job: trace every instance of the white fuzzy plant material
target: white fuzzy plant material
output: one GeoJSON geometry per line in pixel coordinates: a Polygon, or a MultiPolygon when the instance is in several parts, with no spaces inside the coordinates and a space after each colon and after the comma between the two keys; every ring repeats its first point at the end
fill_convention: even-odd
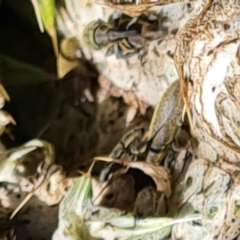
{"type": "Polygon", "coordinates": [[[196,17],[190,20],[180,32],[178,36],[176,53],[174,57],[180,78],[180,85],[186,90],[185,97],[185,102],[188,106],[189,110],[188,116],[192,122],[192,134],[199,140],[205,141],[217,151],[221,156],[229,161],[234,162],[238,161],[239,156],[240,138],[239,124],[240,116],[239,112],[240,108],[237,87],[239,83],[240,66],[239,63],[239,53],[240,19],[239,14],[240,8],[237,1],[226,1],[202,1],[202,5],[201,9],[197,9],[196,17]],[[181,71],[181,69],[187,69],[187,71],[181,71]]]}
{"type": "Polygon", "coordinates": [[[180,78],[180,84],[186,105],[188,118],[191,122],[191,132],[200,142],[197,152],[198,156],[206,158],[196,160],[191,163],[185,175],[174,193],[183,213],[186,206],[191,206],[194,212],[198,212],[204,215],[203,220],[194,224],[190,223],[174,226],[172,233],[172,239],[230,239],[238,239],[240,235],[239,226],[240,217],[239,206],[240,201],[239,168],[236,163],[239,162],[240,140],[239,121],[240,117],[239,90],[240,63],[239,59],[240,33],[240,7],[238,1],[210,1],[206,0],[201,2],[193,17],[181,30],[178,36],[174,59],[180,78]]]}
{"type": "MultiPolygon", "coordinates": [[[[168,34],[162,38],[147,42],[139,51],[144,52],[143,56],[134,53],[131,57],[125,58],[118,58],[115,53],[106,57],[106,53],[111,47],[116,48],[112,43],[107,46],[97,50],[90,47],[86,44],[86,38],[84,38],[84,32],[87,25],[99,19],[109,25],[109,17],[112,16],[115,18],[121,17],[121,13],[112,9],[105,8],[101,5],[92,2],[84,7],[80,7],[81,1],[74,0],[66,1],[66,12],[60,11],[57,19],[59,30],[63,33],[66,38],[76,37],[79,42],[79,46],[86,57],[95,63],[101,72],[108,80],[112,84],[116,87],[124,91],[133,92],[138,99],[148,105],[155,106],[160,100],[166,90],[178,77],[172,56],[176,46],[175,34],[171,34],[172,30],[178,30],[182,28],[190,17],[196,3],[192,1],[190,6],[183,2],[152,7],[143,13],[150,19],[164,19],[164,25],[168,30],[168,34]],[[144,63],[141,62],[141,57],[144,57],[144,63]]],[[[89,42],[94,42],[90,33],[89,42]]],[[[129,24],[133,23],[138,19],[133,19],[129,24]]],[[[133,47],[132,51],[136,50],[133,47]]],[[[126,43],[125,41],[122,45],[126,43]]]]}

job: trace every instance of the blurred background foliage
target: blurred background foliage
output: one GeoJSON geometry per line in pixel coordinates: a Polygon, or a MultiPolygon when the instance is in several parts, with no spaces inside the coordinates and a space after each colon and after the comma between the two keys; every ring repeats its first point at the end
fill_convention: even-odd
{"type": "Polygon", "coordinates": [[[42,33],[40,32],[34,11],[31,1],[27,0],[21,0],[17,1],[11,0],[2,0],[0,3],[0,30],[1,34],[0,43],[0,55],[3,54],[7,55],[17,60],[31,64],[43,69],[48,72],[52,74],[56,74],[56,66],[54,52],[52,46],[51,38],[49,36],[46,32],[42,33]]]}

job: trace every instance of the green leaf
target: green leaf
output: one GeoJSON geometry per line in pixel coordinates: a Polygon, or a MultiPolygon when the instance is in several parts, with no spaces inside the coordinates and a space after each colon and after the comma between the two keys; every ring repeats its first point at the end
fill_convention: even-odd
{"type": "Polygon", "coordinates": [[[206,193],[211,189],[215,182],[214,180],[213,182],[206,187],[203,191],[205,193],[206,193]]]}
{"type": "Polygon", "coordinates": [[[175,224],[201,219],[201,216],[195,215],[186,216],[182,218],[160,217],[149,217],[138,220],[131,214],[126,214],[120,212],[116,215],[113,209],[109,209],[102,207],[92,205],[90,197],[91,191],[91,178],[89,175],[85,174],[77,180],[73,186],[61,202],[59,210],[59,226],[55,234],[56,237],[52,240],[62,239],[63,240],[67,237],[72,237],[72,239],[91,239],[91,236],[95,238],[106,239],[107,235],[120,240],[130,240],[147,239],[156,240],[165,239],[170,234],[172,226],[175,224]],[[99,214],[92,214],[97,211],[99,214]],[[100,214],[106,212],[108,214],[100,214]]]}
{"type": "Polygon", "coordinates": [[[55,0],[31,0],[35,11],[36,18],[38,22],[39,27],[41,32],[43,32],[43,26],[50,36],[52,41],[54,51],[56,56],[58,56],[58,50],[57,35],[55,27],[55,9],[56,7],[55,0]]]}
{"type": "Polygon", "coordinates": [[[234,210],[234,211],[235,216],[240,209],[240,204],[236,204],[234,210]]]}
{"type": "Polygon", "coordinates": [[[79,220],[79,218],[74,212],[70,212],[69,211],[68,216],[71,221],[70,222],[69,228],[68,226],[65,231],[66,231],[68,235],[73,236],[76,238],[74,239],[83,240],[92,240],[96,239],[92,237],[89,232],[87,227],[83,221],[79,220]]]}
{"type": "Polygon", "coordinates": [[[46,72],[39,68],[33,65],[23,62],[19,61],[8,56],[0,53],[0,74],[1,82],[2,80],[4,86],[14,86],[28,84],[37,84],[42,83],[48,81],[51,77],[46,72]]]}
{"type": "Polygon", "coordinates": [[[209,218],[213,218],[217,212],[218,210],[218,208],[214,206],[210,208],[207,215],[208,215],[209,218]]]}
{"type": "Polygon", "coordinates": [[[76,181],[74,185],[69,191],[63,200],[60,205],[59,214],[60,217],[65,217],[63,216],[68,215],[68,212],[73,212],[73,211],[77,212],[77,216],[82,219],[84,219],[85,209],[84,210],[85,203],[89,198],[90,197],[91,185],[91,179],[89,176],[83,175],[76,181]]]}
{"type": "Polygon", "coordinates": [[[37,0],[38,5],[40,14],[43,22],[43,24],[46,30],[50,28],[54,28],[55,24],[55,0],[37,0]]]}

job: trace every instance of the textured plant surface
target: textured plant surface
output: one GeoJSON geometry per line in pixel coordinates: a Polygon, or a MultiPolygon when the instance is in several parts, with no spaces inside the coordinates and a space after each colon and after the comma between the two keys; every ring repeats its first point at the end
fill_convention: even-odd
{"type": "MultiPolygon", "coordinates": [[[[55,208],[49,218],[49,227],[43,235],[33,237],[35,233],[27,234],[35,239],[51,235],[53,240],[63,239],[130,239],[200,239],[238,239],[240,235],[240,187],[239,183],[240,127],[239,79],[240,69],[240,11],[239,2],[234,0],[219,0],[187,1],[168,4],[163,2],[151,7],[146,3],[138,2],[136,7],[132,4],[127,6],[116,2],[101,2],[71,0],[56,4],[56,15],[57,29],[64,38],[59,42],[58,73],[61,78],[70,70],[77,66],[82,75],[70,85],[63,85],[75,95],[68,104],[67,109],[57,115],[57,119],[51,127],[49,142],[41,140],[33,140],[13,149],[7,150],[3,147],[0,162],[0,200],[3,238],[16,236],[20,239],[24,239],[24,235],[16,225],[18,219],[24,228],[30,224],[22,220],[23,216],[36,224],[36,219],[25,210],[31,205],[35,213],[43,201],[47,204],[39,214],[45,220],[49,206],[59,204],[59,209],[55,208]],[[89,142],[79,148],[89,149],[91,156],[83,165],[89,165],[92,156],[95,155],[94,166],[79,177],[69,177],[64,167],[56,165],[52,138],[56,137],[62,130],[57,123],[62,115],[78,109],[84,111],[83,105],[88,101],[93,103],[96,111],[91,112],[89,118],[94,119],[91,129],[98,134],[94,145],[89,142]],[[99,88],[89,92],[93,87],[92,75],[78,61],[83,58],[96,65],[97,71],[94,76],[94,81],[98,80],[99,88]],[[87,88],[79,87],[85,77],[89,76],[87,88]],[[28,163],[35,161],[34,167],[30,169],[28,163]],[[19,199],[13,196],[19,193],[19,199]],[[16,215],[13,220],[6,220],[16,215]]],[[[84,140],[91,132],[75,132],[76,127],[82,127],[74,114],[71,114],[72,124],[67,124],[64,147],[69,146],[69,153],[75,153],[74,136],[84,140]]],[[[10,123],[15,124],[14,117],[1,109],[0,114],[1,134],[6,134],[5,126],[10,123]]],[[[38,69],[29,68],[23,64],[24,69],[39,76],[40,81],[45,74],[38,69]]],[[[1,92],[2,106],[9,97],[3,87],[1,92]]]]}

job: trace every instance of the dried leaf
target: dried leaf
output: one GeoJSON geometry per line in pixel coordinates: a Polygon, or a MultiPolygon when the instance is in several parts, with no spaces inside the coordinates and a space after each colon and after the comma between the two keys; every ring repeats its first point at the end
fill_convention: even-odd
{"type": "Polygon", "coordinates": [[[151,186],[147,186],[138,193],[135,203],[133,213],[137,216],[151,216],[155,215],[156,207],[157,195],[156,190],[155,188],[151,186]]]}
{"type": "Polygon", "coordinates": [[[133,162],[125,160],[123,160],[113,159],[114,162],[121,164],[124,166],[125,166],[138,169],[142,171],[151,177],[155,183],[158,191],[165,192],[163,193],[167,196],[165,197],[170,197],[171,193],[171,187],[169,175],[167,171],[164,167],[160,166],[156,166],[150,163],[137,161],[138,162],[133,162]]]}
{"type": "MultiPolygon", "coordinates": [[[[124,214],[123,212],[92,205],[90,199],[91,183],[91,179],[89,175],[90,171],[86,174],[79,178],[61,203],[59,211],[59,223],[58,228],[54,234],[52,239],[56,240],[61,239],[91,239],[91,237],[99,238],[109,240],[119,239],[124,240],[129,239],[150,239],[154,240],[165,239],[170,233],[173,224],[202,219],[201,216],[192,216],[181,218],[174,218],[162,217],[160,218],[154,217],[137,220],[132,214],[124,214]]],[[[145,169],[150,167],[145,165],[144,165],[145,169]]],[[[142,165],[136,167],[141,169],[142,165]]],[[[152,172],[150,169],[146,172],[152,172]]]]}
{"type": "Polygon", "coordinates": [[[134,189],[135,182],[133,177],[129,174],[120,174],[122,175],[113,176],[109,181],[106,187],[103,192],[99,195],[98,199],[100,200],[100,205],[105,207],[112,208],[117,208],[124,211],[132,211],[134,202],[135,202],[135,187],[134,189]]]}

